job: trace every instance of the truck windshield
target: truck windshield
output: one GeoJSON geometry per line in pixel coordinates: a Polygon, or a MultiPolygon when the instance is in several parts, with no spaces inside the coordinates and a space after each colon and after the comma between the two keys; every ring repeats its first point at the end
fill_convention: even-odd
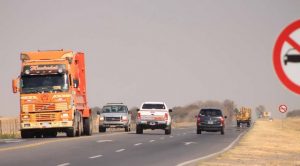
{"type": "Polygon", "coordinates": [[[102,110],[103,113],[125,113],[126,112],[126,108],[123,106],[104,106],[102,110]]]}
{"type": "Polygon", "coordinates": [[[165,109],[165,105],[163,104],[143,104],[142,109],[165,109]]]}
{"type": "Polygon", "coordinates": [[[67,74],[55,74],[51,75],[25,75],[21,77],[21,83],[22,93],[35,93],[42,92],[61,91],[67,91],[68,89],[68,78],[67,74]]]}

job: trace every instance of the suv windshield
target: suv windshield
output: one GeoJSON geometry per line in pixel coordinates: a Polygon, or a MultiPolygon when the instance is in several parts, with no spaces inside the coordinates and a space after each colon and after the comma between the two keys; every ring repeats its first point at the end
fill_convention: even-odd
{"type": "Polygon", "coordinates": [[[221,110],[215,109],[204,109],[200,110],[200,115],[202,116],[206,116],[217,117],[222,116],[222,114],[221,110]]]}
{"type": "Polygon", "coordinates": [[[105,106],[102,108],[102,112],[105,113],[126,113],[127,111],[126,107],[124,106],[119,106],[113,105],[115,106],[105,106]]]}
{"type": "Polygon", "coordinates": [[[67,74],[54,74],[52,75],[23,75],[21,78],[21,83],[22,93],[33,93],[49,91],[67,91],[68,89],[68,78],[67,74]]]}
{"type": "Polygon", "coordinates": [[[165,109],[165,105],[163,104],[143,104],[142,109],[165,109]]]}

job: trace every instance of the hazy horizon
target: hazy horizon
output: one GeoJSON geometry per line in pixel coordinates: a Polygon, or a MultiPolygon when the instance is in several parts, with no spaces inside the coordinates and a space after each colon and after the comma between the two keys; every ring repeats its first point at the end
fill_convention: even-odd
{"type": "Polygon", "coordinates": [[[12,94],[11,85],[11,80],[19,75],[20,69],[19,52],[26,51],[61,49],[70,49],[74,51],[83,51],[86,55],[88,101],[91,107],[101,106],[108,102],[125,102],[129,107],[138,106],[145,101],[165,101],[169,107],[181,106],[198,101],[214,100],[221,101],[228,99],[233,100],[239,106],[248,106],[254,109],[259,105],[264,105],[274,115],[278,116],[278,105],[286,104],[289,110],[300,109],[300,104],[297,100],[299,96],[291,92],[281,84],[274,71],[272,61],[273,48],[276,40],[283,28],[300,17],[300,12],[298,8],[300,1],[291,0],[283,1],[260,0],[244,1],[233,0],[229,1],[190,0],[186,1],[173,0],[151,1],[138,0],[122,1],[101,1],[47,0],[43,1],[33,0],[22,1],[10,0],[0,0],[0,16],[1,70],[0,99],[2,108],[0,116],[14,116],[19,114],[19,95],[12,94]]]}

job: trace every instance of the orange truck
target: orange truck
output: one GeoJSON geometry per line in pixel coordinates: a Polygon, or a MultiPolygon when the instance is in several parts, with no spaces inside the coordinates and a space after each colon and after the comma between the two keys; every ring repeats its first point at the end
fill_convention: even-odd
{"type": "Polygon", "coordinates": [[[13,92],[16,93],[20,92],[20,125],[21,137],[24,138],[56,137],[58,132],[65,132],[69,138],[70,137],[85,135],[91,135],[93,130],[91,109],[87,106],[86,83],[85,68],[84,53],[62,50],[55,50],[51,51],[22,52],[20,57],[21,61],[21,72],[18,78],[13,80],[12,83],[13,92]]]}

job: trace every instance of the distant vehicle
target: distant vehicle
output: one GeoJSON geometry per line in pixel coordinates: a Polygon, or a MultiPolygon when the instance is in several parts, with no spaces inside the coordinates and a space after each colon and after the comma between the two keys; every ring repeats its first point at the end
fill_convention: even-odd
{"type": "Polygon", "coordinates": [[[220,109],[205,108],[207,109],[201,109],[196,117],[197,119],[197,134],[201,134],[203,130],[204,131],[211,132],[216,132],[220,131],[222,135],[224,135],[225,121],[226,115],[224,118],[222,112],[220,109]]]}
{"type": "Polygon", "coordinates": [[[92,113],[90,108],[88,107],[87,96],[84,53],[62,50],[55,50],[51,51],[22,52],[20,57],[21,61],[21,69],[19,77],[13,81],[13,92],[15,93],[20,92],[20,130],[21,138],[57,137],[57,132],[65,132],[69,138],[70,137],[85,135],[92,135],[93,128],[92,121],[92,113]]]}
{"type": "Polygon", "coordinates": [[[128,110],[128,108],[125,104],[121,103],[109,103],[104,106],[103,107],[101,112],[98,112],[99,116],[100,114],[99,123],[99,132],[106,132],[106,129],[109,128],[124,128],[125,130],[125,132],[129,132],[131,129],[131,114],[128,110]]]}
{"type": "Polygon", "coordinates": [[[171,133],[171,119],[170,112],[172,112],[172,109],[168,109],[167,105],[163,102],[144,102],[138,110],[136,122],[136,133],[139,134],[143,134],[143,130],[146,129],[150,129],[154,130],[156,129],[160,129],[164,130],[166,135],[172,134],[171,133]]]}
{"type": "Polygon", "coordinates": [[[284,63],[286,66],[288,62],[296,63],[300,63],[300,54],[297,52],[291,53],[291,52],[296,50],[294,49],[289,49],[285,55],[284,58],[284,63]]]}
{"type": "Polygon", "coordinates": [[[251,108],[242,107],[242,109],[241,107],[238,113],[237,111],[236,118],[238,128],[241,124],[247,124],[247,127],[250,127],[251,123],[251,108]]]}

